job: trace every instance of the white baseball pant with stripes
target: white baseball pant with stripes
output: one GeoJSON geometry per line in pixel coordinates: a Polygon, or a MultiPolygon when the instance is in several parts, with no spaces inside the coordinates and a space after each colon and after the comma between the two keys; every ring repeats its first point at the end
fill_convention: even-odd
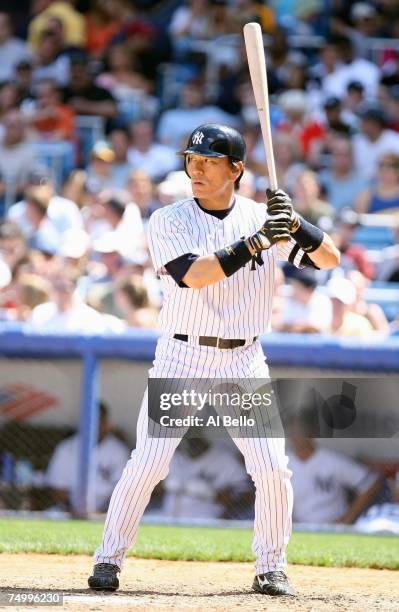
{"type": "MultiPolygon", "coordinates": [[[[94,563],[112,563],[122,568],[128,548],[134,546],[139,523],[155,486],[168,475],[170,461],[181,439],[177,438],[152,438],[147,435],[147,390],[142,403],[138,420],[136,445],[112,494],[104,528],[102,544],[94,554],[94,563]]],[[[247,471],[252,478],[256,488],[253,551],[256,557],[256,574],[285,569],[286,563],[285,551],[290,537],[293,496],[283,437],[249,438],[233,438],[234,443],[243,454],[247,471]]],[[[206,378],[210,379],[233,378],[241,379],[256,378],[269,379],[268,367],[259,341],[232,350],[194,345],[165,336],[158,341],[154,365],[149,374],[152,378],[206,378]]]]}

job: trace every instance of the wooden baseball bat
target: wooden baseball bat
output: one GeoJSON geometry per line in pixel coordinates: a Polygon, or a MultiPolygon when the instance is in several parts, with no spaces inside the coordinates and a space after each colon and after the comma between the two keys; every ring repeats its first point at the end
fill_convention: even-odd
{"type": "Polygon", "coordinates": [[[246,50],[251,80],[257,107],[265,151],[270,185],[270,189],[274,190],[278,189],[272,142],[269,107],[269,101],[264,47],[261,27],[258,23],[252,22],[246,24],[243,29],[246,50]]]}

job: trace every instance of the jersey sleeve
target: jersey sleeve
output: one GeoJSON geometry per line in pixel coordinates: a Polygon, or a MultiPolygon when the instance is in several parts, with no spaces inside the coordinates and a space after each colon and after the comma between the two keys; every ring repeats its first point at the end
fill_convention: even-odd
{"type": "Polygon", "coordinates": [[[187,254],[183,255],[174,260],[165,264],[165,267],[170,276],[172,277],[179,286],[183,288],[187,288],[187,286],[182,280],[188,270],[192,264],[199,256],[192,253],[187,254]]]}
{"type": "Polygon", "coordinates": [[[287,261],[293,265],[298,268],[310,267],[318,269],[306,252],[302,250],[300,246],[299,246],[292,237],[289,242],[278,242],[276,246],[277,250],[277,259],[280,261],[287,261]]]}
{"type": "Polygon", "coordinates": [[[346,487],[355,491],[360,494],[366,491],[373,483],[377,479],[377,474],[364,465],[347,456],[341,455],[337,455],[335,459],[336,463],[337,471],[340,475],[342,484],[346,487]]]}
{"type": "Polygon", "coordinates": [[[148,241],[151,256],[155,270],[159,274],[163,274],[167,273],[165,265],[187,254],[199,255],[198,250],[198,245],[195,244],[194,236],[184,224],[171,213],[167,214],[161,209],[154,212],[150,218],[148,229],[148,241]]]}
{"type": "Polygon", "coordinates": [[[74,471],[71,467],[71,447],[70,440],[63,440],[56,448],[51,458],[46,472],[45,479],[46,485],[53,488],[71,491],[74,485],[74,471]]]}

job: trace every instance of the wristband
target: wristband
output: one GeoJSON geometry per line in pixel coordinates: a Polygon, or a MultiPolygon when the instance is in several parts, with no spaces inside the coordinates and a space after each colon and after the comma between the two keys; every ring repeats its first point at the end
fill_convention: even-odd
{"type": "Polygon", "coordinates": [[[299,229],[295,232],[291,234],[292,237],[302,249],[304,251],[308,253],[316,250],[320,246],[323,241],[324,237],[323,231],[319,228],[310,223],[303,218],[299,216],[300,222],[299,229]]]}
{"type": "Polygon", "coordinates": [[[245,265],[252,259],[252,255],[246,245],[244,240],[240,240],[229,246],[228,246],[214,253],[217,258],[227,278],[236,272],[245,265]]]}

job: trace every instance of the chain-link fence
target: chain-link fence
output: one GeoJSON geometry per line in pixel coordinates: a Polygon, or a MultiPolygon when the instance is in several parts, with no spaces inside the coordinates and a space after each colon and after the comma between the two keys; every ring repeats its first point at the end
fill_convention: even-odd
{"type": "MultiPolygon", "coordinates": [[[[53,513],[61,511],[76,513],[78,509],[78,481],[81,476],[79,440],[80,414],[81,361],[76,359],[39,359],[3,358],[0,362],[0,468],[1,472],[0,497],[0,509],[10,511],[45,511],[53,513]]],[[[105,359],[100,367],[99,420],[99,437],[96,450],[97,460],[94,480],[91,484],[95,501],[92,510],[99,512],[105,511],[114,486],[135,444],[135,428],[142,395],[146,381],[147,364],[137,364],[129,361],[105,359]]],[[[241,456],[232,444],[224,440],[211,455],[211,462],[201,460],[200,474],[193,476],[193,485],[201,499],[205,500],[203,511],[218,515],[222,518],[252,518],[254,488],[245,470],[241,456]],[[217,508],[211,501],[216,475],[219,489],[217,508]],[[228,489],[232,478],[232,465],[235,471],[234,491],[228,489]],[[237,480],[237,470],[242,477],[237,480]]],[[[182,496],[173,483],[178,475],[174,472],[167,484],[161,483],[153,494],[147,514],[162,514],[166,496],[170,496],[166,511],[177,518],[182,496]]],[[[177,453],[189,460],[204,454],[209,444],[202,439],[192,438],[180,446],[177,453]]]]}
{"type": "Polygon", "coordinates": [[[1,475],[0,504],[2,509],[23,510],[46,510],[55,503],[46,479],[46,472],[57,445],[65,438],[77,431],[79,422],[79,363],[75,361],[35,359],[18,359],[1,359],[0,378],[0,429],[1,475]]]}
{"type": "MultiPolygon", "coordinates": [[[[135,444],[136,423],[155,346],[155,333],[109,338],[49,336],[34,336],[4,333],[0,343],[0,511],[45,511],[49,513],[64,511],[81,516],[91,512],[106,512],[111,493],[135,444]]],[[[254,487],[246,471],[242,456],[229,438],[211,440],[199,434],[197,438],[187,437],[179,447],[169,475],[155,490],[147,511],[147,516],[161,516],[177,519],[190,512],[182,485],[189,483],[189,492],[196,505],[190,509],[192,516],[198,518],[253,519],[254,487]]],[[[302,348],[287,336],[276,338],[268,337],[266,351],[275,365],[272,369],[273,376],[305,378],[342,375],[345,360],[352,377],[357,369],[372,370],[394,371],[397,347],[375,345],[367,348],[323,344],[322,340],[302,338],[302,348]]],[[[366,454],[391,477],[395,471],[395,459],[399,465],[399,454],[396,440],[323,440],[330,448],[357,456],[366,454]]]]}

